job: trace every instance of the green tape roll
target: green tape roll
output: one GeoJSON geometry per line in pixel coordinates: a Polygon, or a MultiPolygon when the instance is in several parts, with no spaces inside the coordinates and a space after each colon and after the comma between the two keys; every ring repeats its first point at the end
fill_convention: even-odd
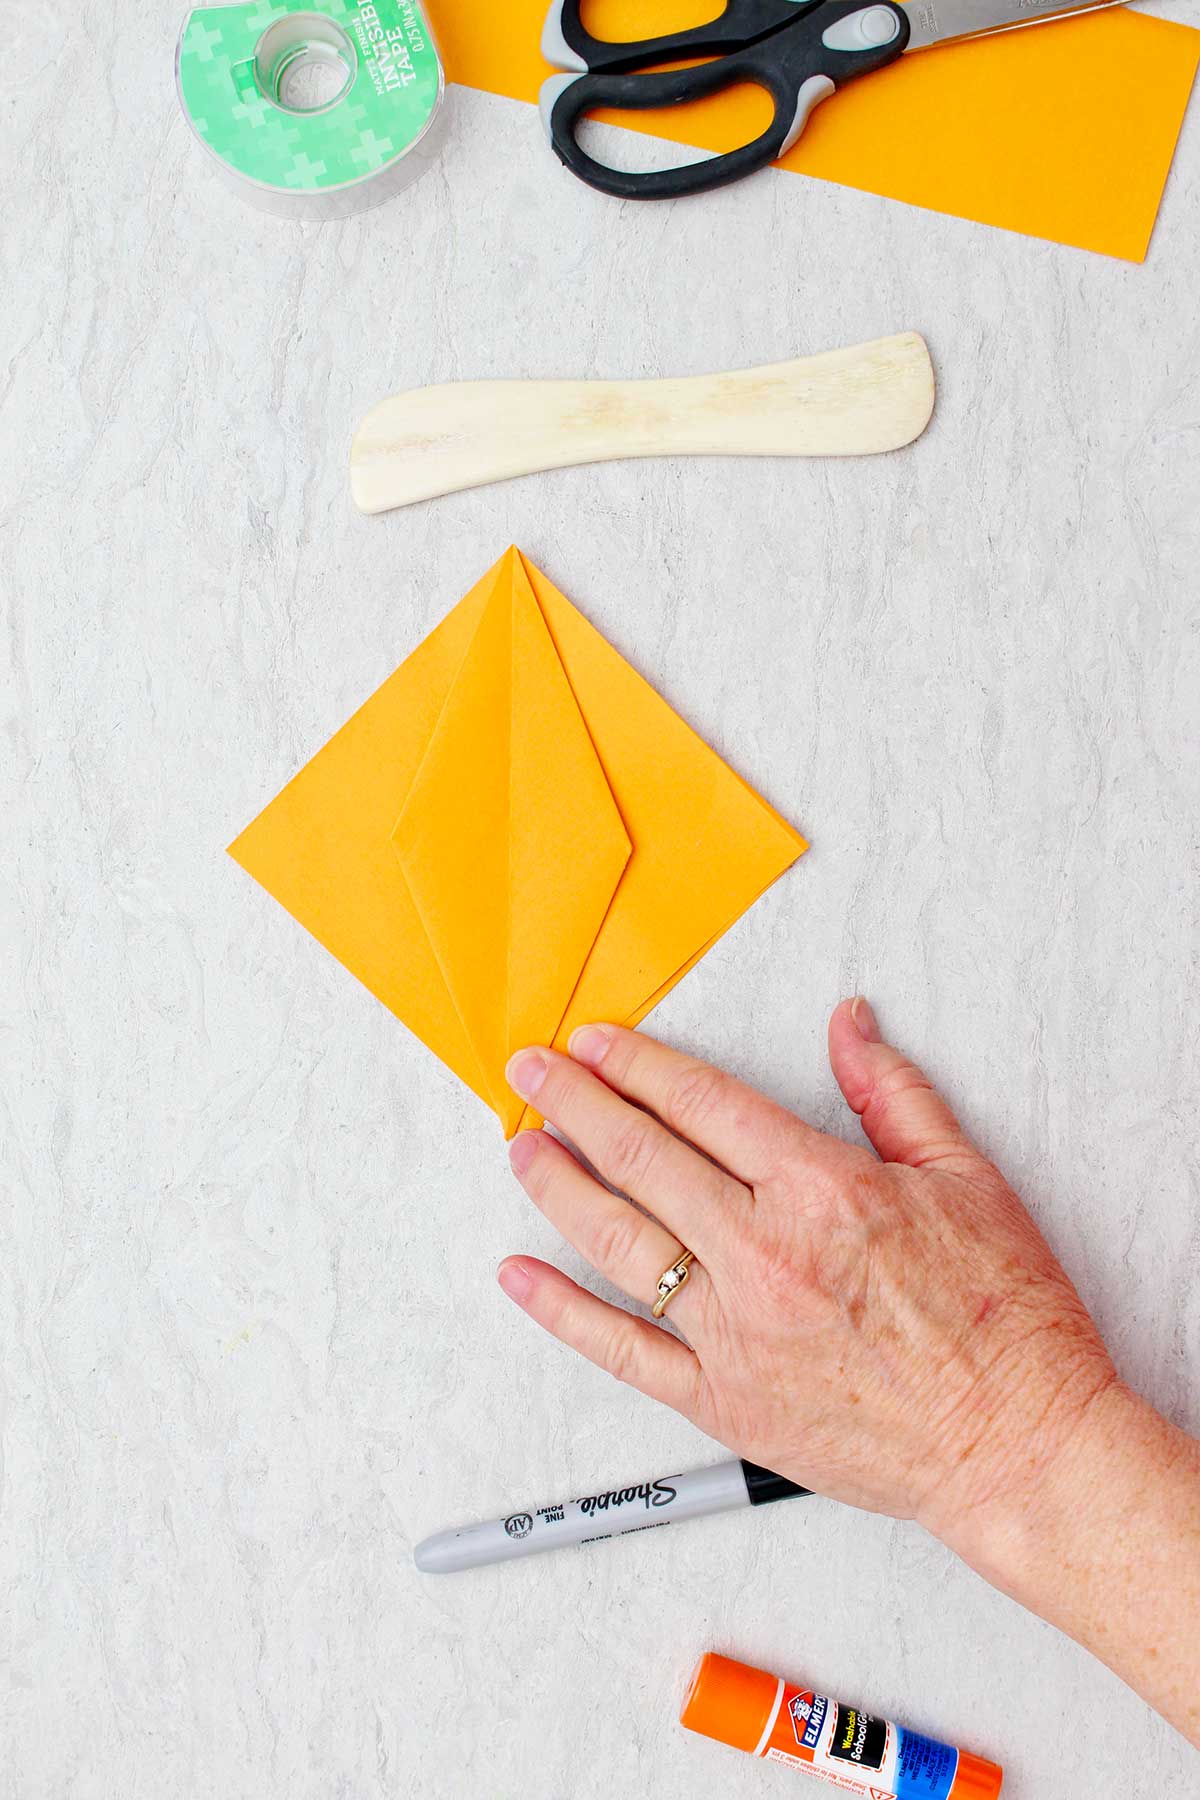
{"type": "Polygon", "coordinates": [[[270,211],[312,218],[343,217],[386,200],[428,166],[444,92],[444,74],[432,33],[418,0],[307,0],[297,7],[251,0],[243,5],[203,5],[186,16],[177,46],[177,85],[183,110],[201,143],[248,199],[270,211]]]}

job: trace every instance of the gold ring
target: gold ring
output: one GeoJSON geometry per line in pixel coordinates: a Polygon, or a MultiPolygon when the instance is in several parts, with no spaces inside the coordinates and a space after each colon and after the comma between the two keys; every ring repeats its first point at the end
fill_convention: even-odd
{"type": "Polygon", "coordinates": [[[689,1250],[684,1250],[676,1261],[664,1270],[657,1283],[657,1296],[652,1308],[652,1316],[656,1318],[662,1317],[668,1304],[675,1294],[686,1282],[690,1273],[690,1267],[694,1260],[694,1253],[689,1250]]]}

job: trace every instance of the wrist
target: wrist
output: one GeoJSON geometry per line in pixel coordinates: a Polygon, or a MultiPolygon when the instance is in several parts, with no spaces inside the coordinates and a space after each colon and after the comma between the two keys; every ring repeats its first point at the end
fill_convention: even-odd
{"type": "Polygon", "coordinates": [[[993,1450],[991,1477],[966,1500],[922,1522],[987,1581],[1044,1617],[1057,1613],[1055,1591],[1064,1571],[1064,1557],[1076,1567],[1093,1539],[1100,1545],[1134,1499],[1130,1488],[1141,1479],[1141,1447],[1159,1416],[1107,1367],[1078,1375],[1069,1392],[1059,1390],[1040,1418],[1006,1434],[999,1459],[993,1450]]]}
{"type": "Polygon", "coordinates": [[[988,1581],[1089,1649],[1193,1742],[1200,1746],[1200,1639],[1194,1624],[1200,1613],[1200,1443],[1171,1424],[1113,1376],[1079,1414],[1050,1457],[1035,1469],[1015,1461],[1011,1487],[955,1519],[943,1539],[988,1581]]]}

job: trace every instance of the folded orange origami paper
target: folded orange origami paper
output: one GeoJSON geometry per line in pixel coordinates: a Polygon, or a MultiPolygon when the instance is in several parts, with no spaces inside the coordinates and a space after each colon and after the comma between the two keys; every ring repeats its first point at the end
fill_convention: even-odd
{"type": "Polygon", "coordinates": [[[565,1043],[576,1024],[596,1018],[636,1025],[738,917],[807,847],[802,837],[721,761],[534,566],[512,548],[229,848],[233,857],[496,1112],[509,1136],[521,1125],[525,1108],[503,1078],[509,1054],[529,1043],[565,1043]]]}

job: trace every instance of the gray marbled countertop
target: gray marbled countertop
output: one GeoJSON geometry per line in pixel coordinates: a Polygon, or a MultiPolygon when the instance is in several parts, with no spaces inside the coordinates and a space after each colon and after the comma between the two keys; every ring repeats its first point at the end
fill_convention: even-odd
{"type": "MultiPolygon", "coordinates": [[[[174,11],[85,0],[6,45],[0,578],[5,586],[0,1158],[0,1567],[9,1606],[0,1736],[2,1800],[609,1800],[609,1796],[783,1796],[791,1778],[682,1735],[672,1722],[687,1669],[710,1646],[798,1674],[1006,1761],[1010,1800],[1112,1800],[1198,1791],[1200,1763],[1103,1668],[976,1580],[916,1528],[809,1503],[442,1582],[413,1574],[411,1545],[435,1527],[716,1455],[693,1431],[539,1336],[493,1284],[502,1253],[557,1248],[510,1178],[494,1119],[223,855],[223,846],[514,539],[724,755],[812,837],[813,850],[674,993],[655,1020],[663,1035],[726,1062],[831,1129],[849,1130],[823,1057],[824,1019],[840,994],[868,991],[888,1031],[927,1063],[1028,1198],[1134,1380],[1179,1422],[1200,1425],[1196,1105],[1197,696],[1200,691],[1200,107],[1193,103],[1148,264],[1136,268],[779,175],[678,208],[617,208],[560,174],[524,107],[453,90],[450,141],[436,172],[390,207],[337,226],[300,226],[255,215],[211,179],[174,108],[174,11]],[[927,333],[941,380],[935,424],[910,452],[847,464],[632,464],[558,473],[367,521],[350,508],[345,453],[357,416],[391,389],[474,374],[673,374],[764,362],[907,327],[927,333]]],[[[1200,25],[1200,0],[1160,9],[1200,25]]]]}

